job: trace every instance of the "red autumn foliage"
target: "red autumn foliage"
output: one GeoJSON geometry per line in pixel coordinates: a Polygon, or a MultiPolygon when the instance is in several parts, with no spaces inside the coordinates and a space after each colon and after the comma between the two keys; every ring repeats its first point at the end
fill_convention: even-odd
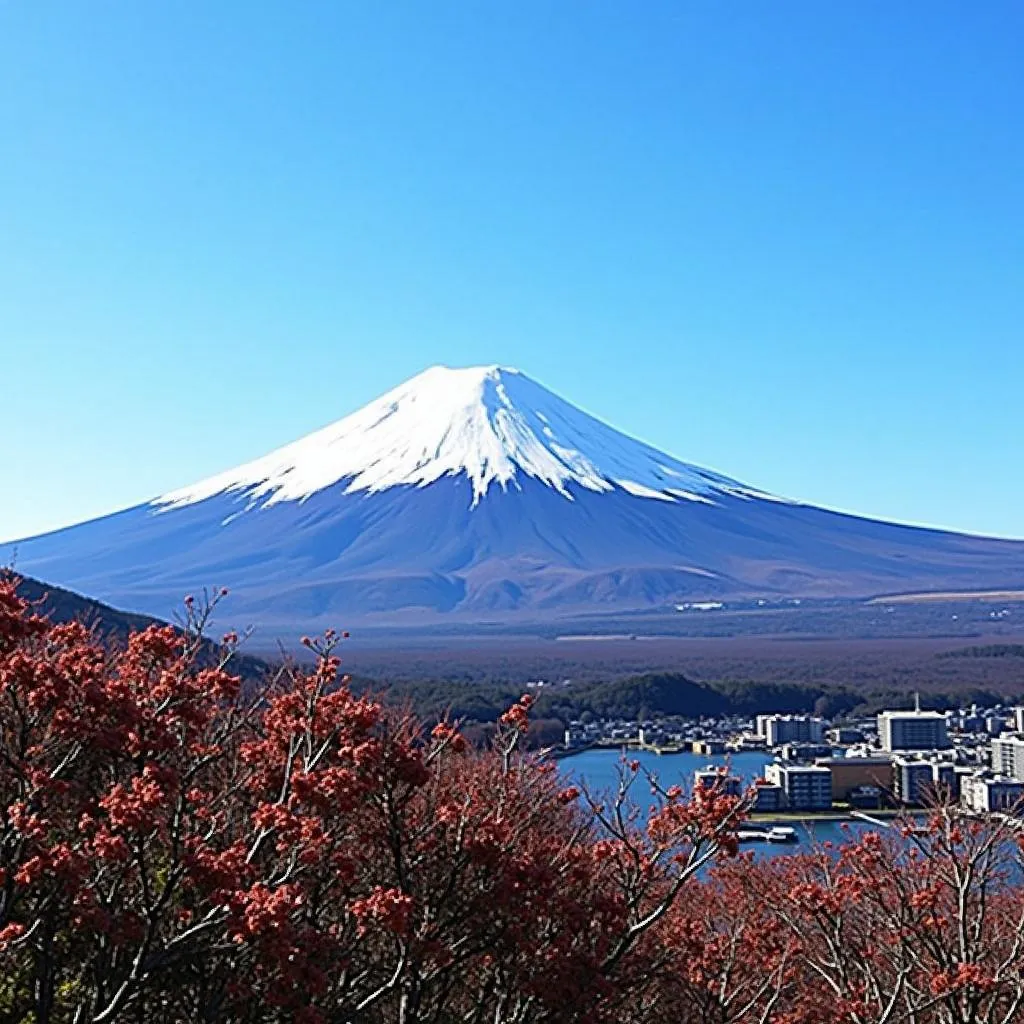
{"type": "Polygon", "coordinates": [[[32,613],[9,580],[0,582],[0,963],[0,1015],[13,1021],[386,1021],[615,1019],[615,1006],[648,983],[649,955],[643,939],[739,819],[737,801],[711,802],[686,813],[679,797],[645,829],[629,825],[603,841],[594,816],[550,765],[517,751],[531,702],[526,697],[512,708],[489,751],[473,750],[450,722],[425,733],[412,718],[353,695],[339,674],[334,635],[306,642],[318,658],[312,671],[290,666],[258,692],[244,693],[228,668],[236,636],[227,636],[221,662],[210,666],[201,637],[211,608],[188,600],[184,631],[156,627],[134,635],[123,650],[106,649],[81,625],[54,626],[32,613]]]}
{"type": "Polygon", "coordinates": [[[81,625],[52,626],[19,598],[12,580],[0,581],[0,1020],[29,1024],[57,1022],[403,1022],[690,1022],[808,1024],[819,1021],[969,1024],[1023,1019],[1024,898],[1006,877],[1017,848],[1008,824],[964,822],[951,810],[937,810],[926,833],[888,841],[871,834],[844,848],[757,864],[737,855],[734,832],[746,805],[715,788],[662,789],[653,778],[646,813],[629,800],[639,769],[624,762],[617,791],[603,796],[566,782],[552,764],[520,751],[532,701],[524,697],[507,712],[489,749],[471,748],[453,722],[424,730],[412,717],[353,694],[339,673],[335,634],[305,641],[317,658],[312,670],[289,666],[258,691],[244,691],[229,669],[237,636],[226,636],[221,661],[211,664],[202,636],[212,606],[189,600],[184,629],[152,628],[131,637],[124,649],[106,649],[81,625]]]}

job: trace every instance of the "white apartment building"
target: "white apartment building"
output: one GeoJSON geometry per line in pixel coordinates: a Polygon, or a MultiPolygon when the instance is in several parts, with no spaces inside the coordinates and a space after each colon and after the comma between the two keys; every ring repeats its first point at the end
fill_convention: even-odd
{"type": "Polygon", "coordinates": [[[766,766],[764,774],[769,783],[779,786],[783,795],[784,808],[790,810],[826,810],[832,807],[832,775],[828,767],[816,765],[801,765],[782,762],[774,762],[766,766]]]}
{"type": "Polygon", "coordinates": [[[961,781],[961,800],[966,807],[977,812],[1005,811],[1013,809],[1024,799],[1024,781],[984,772],[964,777],[961,781]]]}
{"type": "Polygon", "coordinates": [[[821,718],[803,715],[757,715],[757,726],[759,734],[765,737],[767,747],[775,747],[790,743],[821,743],[824,737],[826,724],[821,718]]]}
{"type": "Polygon", "coordinates": [[[995,772],[1005,775],[1020,781],[1024,781],[1024,735],[1007,735],[993,739],[991,744],[992,760],[992,767],[995,772]]]}
{"type": "Polygon", "coordinates": [[[889,751],[946,749],[950,746],[946,716],[940,712],[915,710],[913,711],[886,711],[878,714],[878,728],[879,738],[883,749],[889,751]]]}

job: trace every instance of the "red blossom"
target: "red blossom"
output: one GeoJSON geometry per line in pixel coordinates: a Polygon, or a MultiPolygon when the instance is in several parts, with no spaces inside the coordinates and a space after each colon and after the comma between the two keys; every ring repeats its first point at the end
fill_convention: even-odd
{"type": "Polygon", "coordinates": [[[410,896],[394,888],[383,888],[378,886],[366,897],[354,901],[349,908],[357,921],[360,933],[365,934],[372,925],[380,926],[397,934],[404,934],[408,927],[413,907],[413,902],[410,896]]]}

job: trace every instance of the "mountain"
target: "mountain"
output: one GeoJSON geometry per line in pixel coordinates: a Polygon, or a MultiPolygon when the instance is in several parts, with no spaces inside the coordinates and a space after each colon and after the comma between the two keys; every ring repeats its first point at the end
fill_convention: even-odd
{"type": "Polygon", "coordinates": [[[204,585],[229,586],[231,614],[282,635],[329,625],[529,620],[674,607],[676,603],[730,598],[857,597],[891,592],[1024,588],[1024,543],[889,524],[794,503],[659,452],[592,417],[515,370],[491,366],[466,369],[431,368],[347,417],[262,458],[116,514],[15,543],[18,569],[132,610],[166,617],[184,595],[204,585]]]}
{"type": "Polygon", "coordinates": [[[152,625],[164,625],[154,617],[119,610],[71,591],[16,574],[11,574],[16,582],[18,595],[32,604],[53,623],[64,623],[78,620],[95,629],[102,638],[116,642],[123,642],[130,633],[141,631],[152,625]]]}
{"type": "MultiPolygon", "coordinates": [[[[98,637],[108,643],[116,645],[123,644],[131,633],[141,631],[152,625],[167,625],[154,617],[123,611],[65,589],[46,584],[18,573],[10,573],[17,585],[17,593],[51,621],[57,623],[80,621],[93,630],[98,637]]],[[[247,681],[263,680],[273,669],[266,661],[238,651],[231,658],[230,669],[247,681]]],[[[205,658],[212,662],[220,656],[220,650],[211,638],[206,647],[205,658]]]]}

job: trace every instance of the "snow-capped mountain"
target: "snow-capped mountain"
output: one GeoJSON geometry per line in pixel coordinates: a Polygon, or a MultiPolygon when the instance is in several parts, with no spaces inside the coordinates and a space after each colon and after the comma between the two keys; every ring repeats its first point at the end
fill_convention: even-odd
{"type": "Polygon", "coordinates": [[[471,483],[474,506],[494,487],[520,489],[526,477],[541,482],[572,501],[571,486],[604,493],[618,488],[636,496],[665,500],[708,501],[715,492],[767,497],[721,475],[687,465],[617,431],[565,401],[514,369],[491,366],[460,369],[433,367],[338,422],[255,461],[157,499],[156,504],[176,509],[227,492],[246,492],[250,505],[263,506],[306,498],[344,481],[344,493],[374,493],[405,484],[422,488],[448,476],[463,476],[471,483]]]}
{"type": "Polygon", "coordinates": [[[604,424],[517,371],[493,367],[428,370],[347,417],[260,459],[117,514],[16,543],[18,569],[122,607],[166,617],[184,595],[206,585],[229,586],[233,615],[284,635],[329,624],[554,617],[670,607],[677,602],[735,597],[856,596],[911,590],[1024,587],[1024,543],[904,527],[795,504],[667,455],[604,424]]]}

